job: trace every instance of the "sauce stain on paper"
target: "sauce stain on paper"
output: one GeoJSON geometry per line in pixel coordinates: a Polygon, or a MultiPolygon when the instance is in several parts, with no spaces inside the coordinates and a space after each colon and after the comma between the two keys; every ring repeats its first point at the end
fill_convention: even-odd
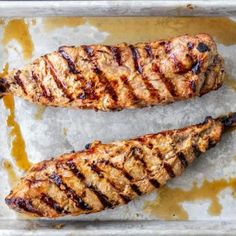
{"type": "Polygon", "coordinates": [[[123,42],[132,43],[150,41],[178,36],[178,35],[189,34],[193,35],[200,33],[208,33],[214,37],[216,41],[222,43],[226,45],[232,45],[236,43],[236,22],[229,18],[223,17],[102,17],[90,17],[92,18],[87,18],[88,22],[102,31],[108,32],[110,34],[105,42],[106,43],[110,44],[123,42]],[[227,29],[227,34],[225,33],[225,29],[227,29]]]}
{"type": "MultiPolygon", "coordinates": [[[[13,95],[9,94],[3,97],[3,102],[7,110],[8,109],[9,110],[9,114],[6,121],[7,125],[10,129],[11,145],[11,154],[14,159],[16,164],[19,169],[26,171],[31,165],[31,163],[29,162],[25,148],[25,143],[22,135],[21,130],[19,125],[15,119],[15,106],[14,99],[13,95]]],[[[3,69],[3,72],[0,73],[0,76],[3,77],[7,75],[8,73],[8,65],[7,63],[3,69]]]]}
{"type": "Polygon", "coordinates": [[[36,113],[34,115],[34,119],[37,120],[42,120],[44,112],[45,112],[46,108],[46,107],[42,105],[38,105],[37,108],[36,113]]]}
{"type": "Polygon", "coordinates": [[[225,85],[226,85],[232,89],[236,92],[236,79],[231,78],[229,75],[227,75],[225,81],[224,80],[225,85]]]}
{"type": "Polygon", "coordinates": [[[10,187],[13,188],[19,180],[19,178],[15,172],[13,167],[10,161],[6,160],[4,160],[2,164],[3,169],[5,170],[8,176],[8,179],[10,187]]]}
{"type": "Polygon", "coordinates": [[[23,20],[25,19],[13,19],[8,22],[4,28],[4,32],[2,42],[5,45],[7,45],[10,41],[15,40],[21,45],[23,51],[23,55],[24,59],[30,59],[32,56],[32,52],[33,54],[34,47],[30,33],[28,28],[28,24],[23,20]]]}
{"type": "Polygon", "coordinates": [[[76,27],[85,23],[85,18],[81,17],[48,17],[44,19],[43,24],[44,22],[44,27],[46,31],[50,31],[63,27],[76,27]]]}
{"type": "Polygon", "coordinates": [[[18,168],[24,171],[28,170],[30,168],[31,164],[28,158],[26,151],[25,142],[22,135],[20,127],[15,118],[15,106],[14,99],[13,95],[10,94],[3,97],[3,101],[6,108],[7,109],[9,110],[9,114],[7,118],[7,125],[10,129],[11,145],[11,154],[18,168]]]}
{"type": "Polygon", "coordinates": [[[182,203],[187,202],[206,200],[210,200],[210,205],[208,209],[209,215],[213,216],[217,216],[221,214],[222,206],[219,201],[218,194],[223,190],[227,188],[232,188],[234,196],[236,189],[236,178],[232,178],[228,180],[222,179],[216,180],[211,182],[206,179],[199,188],[195,182],[190,190],[184,190],[180,188],[175,188],[163,187],[156,191],[158,194],[156,200],[152,201],[147,201],[144,207],[144,211],[161,219],[166,220],[187,220],[189,216],[187,212],[182,205],[182,203]]]}

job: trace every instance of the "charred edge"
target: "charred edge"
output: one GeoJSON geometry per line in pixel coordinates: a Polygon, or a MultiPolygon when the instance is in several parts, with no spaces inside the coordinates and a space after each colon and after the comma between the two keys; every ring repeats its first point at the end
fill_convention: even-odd
{"type": "Polygon", "coordinates": [[[185,169],[188,165],[188,161],[187,161],[185,156],[183,152],[179,152],[178,154],[177,152],[177,156],[180,161],[184,167],[185,169]]]}
{"type": "Polygon", "coordinates": [[[155,188],[159,188],[160,187],[160,183],[155,179],[151,178],[153,179],[149,179],[149,181],[155,188]]]}
{"type": "Polygon", "coordinates": [[[27,92],[23,82],[20,77],[21,72],[19,69],[14,76],[14,79],[18,85],[22,88],[23,92],[27,95],[27,92]]]}
{"type": "Polygon", "coordinates": [[[140,100],[136,94],[135,94],[134,90],[131,85],[126,76],[121,76],[121,79],[124,85],[128,91],[128,93],[131,97],[134,103],[138,102],[140,100]]]}
{"type": "Polygon", "coordinates": [[[121,57],[121,53],[119,48],[117,47],[111,46],[107,46],[107,47],[111,52],[114,59],[120,67],[121,65],[122,67],[121,57]]]}
{"type": "Polygon", "coordinates": [[[88,46],[82,46],[82,47],[86,53],[94,67],[93,70],[94,73],[97,74],[97,75],[99,79],[101,84],[105,87],[105,91],[109,94],[114,101],[117,102],[118,98],[118,97],[115,91],[111,85],[109,81],[104,74],[103,71],[101,71],[97,64],[96,60],[93,60],[94,56],[94,52],[92,48],[88,46]]]}
{"type": "Polygon", "coordinates": [[[131,200],[131,198],[126,195],[122,194],[120,194],[120,196],[126,204],[130,202],[131,200]]]}
{"type": "Polygon", "coordinates": [[[74,74],[78,74],[82,73],[78,70],[77,70],[74,62],[68,54],[64,49],[64,47],[60,47],[58,51],[62,58],[65,58],[63,59],[67,62],[69,69],[69,71],[74,74]]]}
{"type": "Polygon", "coordinates": [[[69,94],[66,88],[66,86],[58,77],[55,69],[53,65],[50,60],[49,60],[47,56],[44,56],[44,59],[47,65],[48,65],[52,75],[52,77],[54,80],[58,88],[62,90],[62,91],[69,100],[72,101],[73,99],[71,95],[72,94],[69,94]]]}
{"type": "Polygon", "coordinates": [[[225,128],[229,128],[235,126],[236,126],[236,112],[232,113],[226,116],[222,117],[219,118],[220,122],[221,121],[225,128]]]}
{"type": "Polygon", "coordinates": [[[109,201],[108,197],[99,190],[94,186],[90,185],[92,186],[88,186],[88,188],[92,190],[96,195],[104,207],[105,208],[112,208],[115,206],[109,201]]]}
{"type": "Polygon", "coordinates": [[[56,211],[57,213],[62,214],[67,214],[71,213],[69,212],[62,207],[53,199],[49,196],[43,193],[41,196],[41,200],[48,206],[56,211]]]}
{"type": "Polygon", "coordinates": [[[138,61],[140,57],[139,53],[137,49],[138,48],[136,48],[132,45],[129,46],[129,47],[131,51],[134,64],[134,68],[137,72],[138,71],[139,74],[142,74],[143,70],[140,64],[139,65],[139,61],[138,61]]]}
{"type": "Polygon", "coordinates": [[[80,172],[73,161],[67,161],[66,164],[70,169],[75,176],[79,178],[79,179],[83,181],[84,179],[85,181],[85,176],[80,172]]]}
{"type": "Polygon", "coordinates": [[[151,46],[147,44],[147,46],[146,44],[144,48],[147,54],[147,56],[151,58],[152,60],[154,58],[151,46]]]}
{"type": "Polygon", "coordinates": [[[5,199],[6,204],[10,207],[14,209],[15,208],[19,210],[19,211],[21,210],[25,210],[23,211],[33,213],[39,216],[43,216],[43,213],[33,207],[32,202],[29,200],[24,199],[19,197],[20,198],[15,198],[5,199]]]}
{"type": "Polygon", "coordinates": [[[96,173],[100,178],[104,178],[104,176],[100,168],[95,164],[91,164],[90,166],[92,171],[96,173]]]}
{"type": "Polygon", "coordinates": [[[49,177],[52,181],[52,182],[56,184],[61,191],[65,192],[65,193],[69,199],[70,198],[73,202],[74,201],[77,207],[83,210],[92,210],[92,208],[86,203],[84,201],[81,197],[76,194],[74,190],[69,187],[64,183],[62,181],[61,177],[58,175],[54,173],[49,177]]]}
{"type": "Polygon", "coordinates": [[[39,83],[42,90],[43,95],[42,93],[42,95],[48,99],[50,101],[54,100],[53,99],[53,96],[52,96],[50,91],[43,85],[42,81],[40,81],[37,75],[33,72],[32,73],[32,77],[37,85],[39,85],[39,83]]]}
{"type": "Polygon", "coordinates": [[[172,168],[171,165],[166,162],[164,162],[163,166],[166,171],[170,177],[170,178],[174,178],[175,177],[175,173],[174,173],[172,168]]]}
{"type": "Polygon", "coordinates": [[[93,143],[88,143],[85,145],[85,149],[88,149],[86,150],[90,149],[90,148],[92,144],[93,143]]]}
{"type": "Polygon", "coordinates": [[[3,96],[6,92],[7,93],[10,87],[10,86],[6,79],[4,78],[0,78],[0,99],[2,95],[3,96]]]}

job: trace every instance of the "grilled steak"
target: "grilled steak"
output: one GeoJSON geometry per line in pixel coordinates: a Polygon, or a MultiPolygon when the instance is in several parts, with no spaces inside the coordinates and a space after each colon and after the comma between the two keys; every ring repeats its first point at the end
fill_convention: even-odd
{"type": "Polygon", "coordinates": [[[54,159],[40,162],[34,165],[5,199],[7,204],[16,211],[34,216],[47,217],[57,217],[69,214],[76,215],[91,213],[101,211],[106,208],[113,208],[119,205],[125,204],[140,195],[146,194],[163,185],[170,179],[180,175],[185,169],[198,155],[205,152],[219,142],[222,134],[225,129],[236,124],[236,112],[227,116],[216,119],[209,117],[201,124],[195,125],[180,129],[166,131],[155,134],[145,135],[134,139],[104,144],[97,142],[87,146],[86,150],[74,153],[65,154],[54,159]]]}
{"type": "Polygon", "coordinates": [[[59,48],[59,50],[41,57],[21,69],[13,70],[4,78],[0,78],[0,97],[7,93],[12,93],[29,101],[44,105],[64,107],[72,107],[86,109],[92,109],[105,111],[114,110],[120,110],[126,108],[135,108],[170,103],[178,100],[182,100],[196,96],[200,96],[212,90],[216,90],[222,85],[224,77],[224,69],[223,60],[217,52],[216,44],[210,36],[205,34],[199,34],[193,37],[186,35],[163,41],[156,41],[149,43],[140,43],[133,45],[129,45],[125,43],[113,46],[95,45],[75,47],[64,46],[59,48]]]}

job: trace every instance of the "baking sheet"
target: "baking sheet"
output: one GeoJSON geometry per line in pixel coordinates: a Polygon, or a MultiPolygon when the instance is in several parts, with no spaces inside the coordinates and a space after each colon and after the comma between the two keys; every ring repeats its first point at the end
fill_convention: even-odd
{"type": "MultiPolygon", "coordinates": [[[[66,152],[83,149],[84,145],[95,140],[100,140],[105,143],[117,140],[129,138],[148,133],[154,133],[162,130],[182,127],[203,121],[206,116],[211,115],[215,117],[236,110],[236,93],[232,86],[226,84],[216,92],[212,92],[200,98],[195,98],[187,101],[179,102],[166,106],[159,106],[148,108],[109,113],[57,108],[46,108],[40,119],[34,117],[39,108],[35,105],[15,97],[15,115],[25,141],[26,149],[30,162],[38,162],[66,152]]],[[[34,58],[57,49],[60,45],[72,45],[115,42],[118,37],[112,37],[111,32],[115,35],[116,19],[98,19],[80,18],[77,23],[64,23],[66,19],[50,25],[50,20],[46,21],[42,18],[25,18],[24,22],[28,25],[28,29],[31,36],[34,47],[32,58],[34,58]]],[[[220,144],[205,154],[186,170],[184,174],[168,183],[169,188],[179,188],[187,190],[191,189],[195,181],[199,187],[205,179],[211,181],[236,177],[236,163],[235,159],[236,153],[236,131],[225,134],[220,144]]],[[[155,200],[157,193],[153,191],[150,195],[141,197],[125,206],[95,214],[76,217],[66,217],[65,220],[87,221],[136,220],[142,222],[146,220],[159,220],[160,216],[144,210],[146,204],[155,200]]],[[[188,215],[188,220],[205,221],[229,221],[236,220],[236,201],[234,197],[232,188],[224,188],[216,195],[222,208],[219,214],[213,216],[208,213],[210,203],[209,199],[191,202],[187,201],[181,204],[188,215]]],[[[167,21],[162,18],[151,19],[143,18],[133,20],[129,28],[132,33],[125,30],[120,35],[124,35],[118,40],[132,42],[142,40],[150,40],[154,38],[157,27],[166,28],[165,24],[172,29],[171,34],[180,35],[182,25],[177,25],[175,21],[167,21]],[[137,24],[145,26],[142,31],[137,24]],[[147,31],[146,36],[143,30],[147,31]]],[[[236,72],[235,63],[236,45],[232,42],[236,41],[233,31],[228,34],[228,41],[218,36],[226,33],[227,28],[220,28],[212,33],[217,42],[219,52],[225,57],[226,69],[231,79],[236,81],[236,72]]],[[[23,173],[14,163],[11,154],[11,144],[13,138],[9,136],[10,128],[5,125],[9,112],[0,100],[0,161],[8,160],[14,165],[14,170],[20,177],[23,173]]],[[[24,57],[24,52],[18,41],[14,39],[5,44],[0,44],[0,50],[1,56],[0,61],[1,67],[8,61],[10,68],[22,66],[31,60],[24,57]]],[[[0,221],[21,219],[23,218],[7,208],[4,202],[4,197],[8,194],[10,189],[8,176],[2,166],[0,172],[0,183],[2,187],[0,194],[0,221]]],[[[5,27],[14,19],[5,19],[0,28],[0,38],[4,38],[5,27]]],[[[166,36],[168,32],[159,29],[155,39],[159,39],[166,36]]],[[[222,22],[231,24],[232,30],[236,24],[233,18],[222,22]]],[[[126,19],[119,18],[120,22],[125,28],[126,19]]],[[[213,25],[209,25],[209,32],[211,32],[213,25]]]]}

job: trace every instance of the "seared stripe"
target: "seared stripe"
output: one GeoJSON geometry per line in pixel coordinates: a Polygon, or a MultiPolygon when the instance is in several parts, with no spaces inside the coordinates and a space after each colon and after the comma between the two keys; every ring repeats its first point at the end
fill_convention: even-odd
{"type": "MultiPolygon", "coordinates": [[[[133,178],[123,167],[122,169],[113,164],[114,163],[109,162],[106,164],[108,164],[112,167],[116,169],[121,171],[124,176],[131,182],[133,179],[133,178]]],[[[142,193],[139,189],[137,185],[135,184],[131,184],[130,186],[133,191],[139,195],[143,194],[142,193]]]]}
{"type": "Polygon", "coordinates": [[[177,156],[181,162],[184,167],[186,168],[188,165],[188,161],[187,161],[183,152],[179,152],[178,151],[177,156]]]}
{"type": "Polygon", "coordinates": [[[23,198],[18,197],[16,198],[5,199],[6,204],[7,204],[9,207],[14,208],[21,210],[25,210],[23,211],[28,212],[36,214],[39,216],[43,216],[43,213],[37,209],[35,208],[34,207],[31,201],[32,200],[28,200],[23,198]]]}
{"type": "Polygon", "coordinates": [[[136,192],[137,195],[141,196],[142,194],[142,193],[139,188],[136,184],[132,184],[130,185],[133,191],[136,192]]]}
{"type": "Polygon", "coordinates": [[[156,179],[152,178],[153,179],[149,179],[149,181],[155,188],[159,188],[160,186],[160,184],[156,179]]]}
{"type": "Polygon", "coordinates": [[[134,153],[132,154],[136,160],[139,160],[141,162],[144,169],[147,173],[147,177],[151,185],[152,184],[154,187],[158,188],[160,185],[157,180],[153,179],[152,177],[150,180],[149,176],[151,173],[152,172],[148,169],[147,164],[144,159],[142,155],[140,155],[141,149],[139,148],[133,147],[131,151],[134,153]]]}
{"type": "Polygon", "coordinates": [[[199,157],[201,153],[201,152],[197,144],[192,144],[193,153],[195,154],[195,157],[199,157]]]}
{"type": "Polygon", "coordinates": [[[112,181],[108,178],[106,178],[102,172],[104,171],[102,170],[95,164],[91,164],[90,166],[93,171],[100,177],[98,178],[105,178],[108,183],[112,186],[118,195],[122,198],[125,203],[130,202],[126,200],[129,199],[128,197],[123,194],[118,193],[120,192],[120,188],[119,190],[113,181],[112,181]]]}
{"type": "Polygon", "coordinates": [[[112,208],[116,205],[114,205],[109,201],[108,197],[95,187],[96,186],[91,185],[87,187],[92,190],[96,195],[104,207],[105,208],[112,208]]]}
{"type": "Polygon", "coordinates": [[[154,57],[152,51],[152,49],[150,45],[148,44],[146,44],[144,48],[146,52],[148,57],[150,57],[152,60],[154,57]]]}
{"type": "Polygon", "coordinates": [[[82,46],[82,47],[86,53],[88,58],[93,65],[93,71],[98,77],[100,82],[105,89],[105,90],[116,103],[118,101],[118,97],[115,90],[112,86],[109,80],[110,79],[107,79],[103,71],[102,72],[98,66],[97,61],[97,60],[94,54],[94,52],[92,48],[88,46],[82,46]]]}
{"type": "Polygon", "coordinates": [[[69,212],[62,207],[53,199],[49,196],[43,193],[41,196],[41,200],[48,206],[53,209],[58,213],[60,214],[64,213],[62,214],[69,214],[69,212]]]}
{"type": "Polygon", "coordinates": [[[69,68],[69,71],[74,74],[78,74],[82,73],[80,71],[76,69],[76,66],[74,62],[68,54],[64,49],[63,45],[62,47],[60,47],[58,51],[59,53],[59,55],[61,55],[67,63],[69,68]]]}
{"type": "Polygon", "coordinates": [[[40,87],[42,91],[42,95],[50,101],[54,100],[53,99],[53,97],[50,90],[46,88],[42,82],[43,81],[40,81],[37,75],[37,73],[36,75],[33,71],[32,73],[32,77],[34,80],[37,86],[41,86],[40,87]]]}
{"type": "Polygon", "coordinates": [[[138,61],[140,56],[139,57],[139,53],[138,51],[133,45],[129,45],[129,47],[131,51],[132,56],[134,64],[134,67],[136,71],[138,71],[139,74],[142,74],[142,68],[138,61]]]}
{"type": "Polygon", "coordinates": [[[49,177],[50,180],[58,186],[58,188],[66,194],[68,198],[75,202],[77,207],[83,210],[92,210],[92,208],[85,202],[84,201],[81,197],[76,194],[76,192],[64,183],[63,182],[60,176],[55,173],[50,176],[49,177]]]}
{"type": "Polygon", "coordinates": [[[101,203],[104,207],[104,208],[108,207],[109,208],[113,207],[113,204],[109,202],[109,200],[106,195],[104,195],[101,191],[96,188],[96,186],[91,185],[87,185],[85,182],[86,179],[84,175],[81,173],[73,162],[74,161],[69,161],[65,164],[67,164],[72,172],[73,173],[81,180],[82,180],[85,185],[85,187],[89,188],[92,192],[93,191],[96,196],[97,196],[101,203]]]}
{"type": "Polygon", "coordinates": [[[136,94],[135,94],[134,90],[129,81],[127,77],[125,76],[121,76],[121,78],[120,78],[122,81],[125,87],[128,91],[128,96],[130,96],[134,104],[139,102],[140,100],[136,94]]]}
{"type": "Polygon", "coordinates": [[[19,69],[14,76],[14,78],[15,82],[19,85],[25,94],[27,95],[27,92],[24,84],[20,77],[21,72],[19,69]]]}
{"type": "Polygon", "coordinates": [[[107,47],[111,52],[114,59],[117,63],[120,67],[122,65],[121,60],[121,53],[119,47],[111,46],[107,46],[107,47]]]}
{"type": "MultiPolygon", "coordinates": [[[[132,52],[135,68],[138,71],[141,76],[142,80],[144,83],[147,90],[149,91],[151,99],[157,97],[159,101],[160,100],[160,96],[158,91],[156,89],[148,79],[148,77],[143,74],[143,68],[139,61],[140,56],[138,50],[133,46],[131,45],[129,46],[132,52]]],[[[149,51],[147,52],[152,54],[152,52],[148,49],[144,49],[149,51]]]]}
{"type": "Polygon", "coordinates": [[[80,172],[73,161],[71,160],[72,161],[67,161],[66,164],[70,169],[74,175],[78,177],[81,181],[85,180],[85,176],[80,172]]]}
{"type": "Polygon", "coordinates": [[[74,99],[73,98],[72,95],[68,93],[66,85],[61,81],[57,74],[56,70],[53,65],[49,59],[47,55],[43,57],[51,72],[52,76],[52,77],[54,80],[57,86],[70,101],[74,99]]]}
{"type": "Polygon", "coordinates": [[[170,178],[174,178],[175,177],[175,173],[174,173],[172,168],[171,165],[166,162],[164,162],[163,165],[164,168],[170,177],[170,178]]]}

